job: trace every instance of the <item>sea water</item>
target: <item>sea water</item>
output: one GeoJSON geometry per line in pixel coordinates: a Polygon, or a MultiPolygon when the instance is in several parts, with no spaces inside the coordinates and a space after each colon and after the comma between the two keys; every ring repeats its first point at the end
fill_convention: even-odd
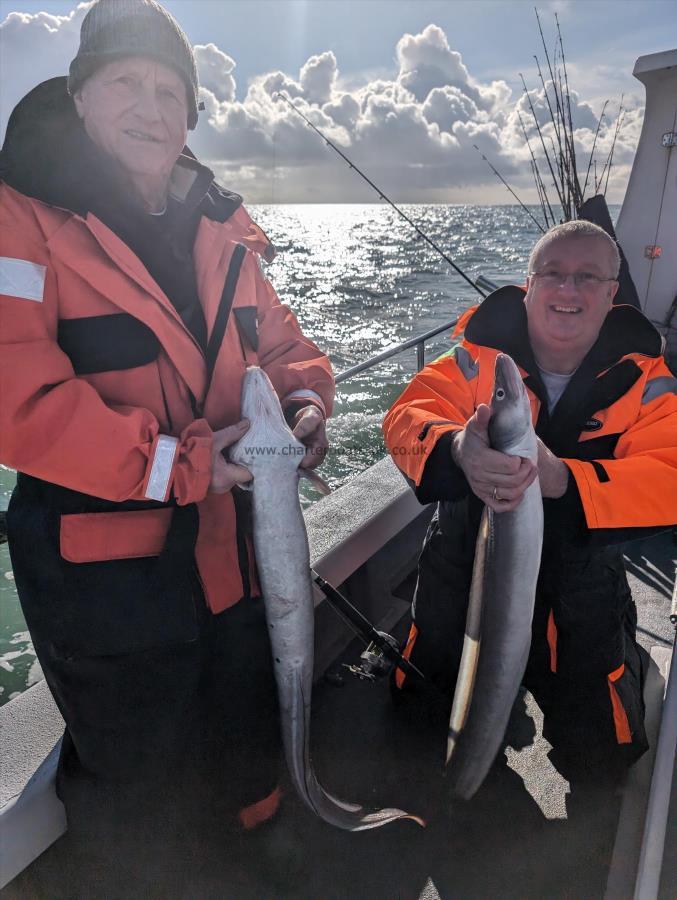
{"type": "MultiPolygon", "coordinates": [[[[303,330],[329,357],[337,373],[390,347],[451,320],[481,296],[388,205],[378,205],[286,205],[250,207],[250,211],[278,249],[277,257],[265,269],[281,300],[292,308],[303,330]]],[[[406,205],[404,211],[472,280],[482,275],[498,282],[522,283],[530,250],[539,235],[537,227],[519,206],[406,205]]],[[[380,427],[384,413],[416,370],[416,351],[412,348],[339,386],[334,414],[327,428],[332,450],[320,471],[334,489],[381,458],[385,452],[380,427]]],[[[15,591],[7,544],[0,546],[0,705],[41,677],[15,591]]],[[[0,510],[8,505],[15,474],[0,465],[0,510]]],[[[435,358],[451,346],[446,332],[426,344],[426,361],[435,358]]],[[[307,505],[320,497],[304,481],[302,502],[307,505]]]]}

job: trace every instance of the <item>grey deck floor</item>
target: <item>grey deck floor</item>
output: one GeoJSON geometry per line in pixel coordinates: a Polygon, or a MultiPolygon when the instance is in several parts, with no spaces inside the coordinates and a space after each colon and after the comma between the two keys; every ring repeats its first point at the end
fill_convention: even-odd
{"type": "MultiPolygon", "coordinates": [[[[4,891],[7,898],[125,897],[210,898],[344,898],[353,900],[430,900],[456,898],[602,898],[609,870],[621,799],[618,791],[601,786],[572,802],[567,797],[568,786],[547,759],[547,745],[539,734],[539,711],[527,695],[511,724],[512,741],[519,749],[507,749],[474,799],[467,803],[451,802],[445,797],[444,780],[437,775],[439,751],[403,734],[392,712],[387,683],[365,684],[346,674],[343,687],[321,682],[314,695],[312,744],[314,761],[321,784],[341,798],[371,806],[394,805],[429,816],[425,830],[411,821],[401,821],[375,831],[349,835],[325,825],[304,810],[289,790],[273,833],[240,841],[237,847],[216,835],[209,845],[195,846],[181,859],[167,856],[165,871],[151,875],[143,870],[143,859],[120,859],[120,876],[83,890],[72,871],[78,851],[65,836],[4,891]],[[288,856],[294,857],[294,872],[285,869],[288,856]]],[[[640,614],[640,637],[645,646],[670,644],[673,632],[667,617],[677,548],[669,534],[649,542],[630,546],[627,564],[640,614]]],[[[677,816],[674,802],[660,900],[677,896],[677,816]]],[[[360,651],[356,645],[345,656],[352,663],[360,651]]],[[[624,896],[633,896],[630,882],[624,896]]]]}

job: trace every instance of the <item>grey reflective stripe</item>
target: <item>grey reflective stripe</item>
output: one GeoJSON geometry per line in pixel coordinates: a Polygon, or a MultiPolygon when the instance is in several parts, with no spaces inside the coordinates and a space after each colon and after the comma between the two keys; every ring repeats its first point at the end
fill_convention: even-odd
{"type": "Polygon", "coordinates": [[[46,267],[42,265],[26,260],[0,256],[0,294],[15,298],[39,302],[43,302],[44,288],[46,276],[46,267]]]}
{"type": "Polygon", "coordinates": [[[468,351],[461,346],[457,346],[453,352],[458,366],[467,381],[473,380],[479,373],[479,362],[473,362],[472,358],[468,351]]]}
{"type": "Polygon", "coordinates": [[[677,378],[669,376],[661,376],[647,382],[642,397],[642,405],[646,404],[660,396],[667,393],[672,393],[677,394],[677,378]]]}
{"type": "Polygon", "coordinates": [[[165,502],[179,440],[174,436],[160,435],[156,446],[145,496],[148,499],[165,502]]]}

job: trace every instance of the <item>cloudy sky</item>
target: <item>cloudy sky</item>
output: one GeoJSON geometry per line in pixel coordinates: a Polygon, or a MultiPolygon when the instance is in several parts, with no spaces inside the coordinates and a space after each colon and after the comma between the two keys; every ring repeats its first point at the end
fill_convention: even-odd
{"type": "MultiPolygon", "coordinates": [[[[410,202],[512,202],[472,145],[476,144],[525,201],[536,201],[519,114],[538,146],[519,73],[524,74],[536,114],[547,131],[547,110],[534,59],[536,53],[548,76],[531,0],[166,0],[165,6],[174,14],[195,46],[205,106],[197,129],[189,138],[190,147],[215,170],[222,181],[252,202],[368,202],[376,197],[300,119],[273,95],[284,90],[313,122],[395,199],[410,202]]],[[[550,0],[538,4],[549,50],[554,48],[556,11],[563,34],[579,163],[586,167],[604,100],[610,100],[597,142],[600,169],[611,145],[620,96],[624,93],[625,117],[617,143],[607,198],[612,202],[622,199],[641,126],[644,88],[630,73],[637,56],[677,48],[677,0],[550,0]]],[[[63,0],[0,0],[0,134],[15,103],[36,83],[65,72],[77,48],[80,24],[89,4],[63,0]]]]}

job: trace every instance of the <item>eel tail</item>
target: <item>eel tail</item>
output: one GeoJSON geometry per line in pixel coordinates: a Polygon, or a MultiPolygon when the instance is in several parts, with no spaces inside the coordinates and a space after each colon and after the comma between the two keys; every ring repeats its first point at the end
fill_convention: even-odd
{"type": "Polygon", "coordinates": [[[360,805],[343,801],[329,794],[320,784],[314,772],[310,761],[307,722],[309,710],[304,701],[304,692],[301,678],[297,675],[291,682],[293,688],[291,730],[285,743],[288,767],[296,789],[300,797],[315,814],[327,823],[347,831],[361,831],[376,828],[401,819],[412,819],[424,828],[426,823],[422,818],[397,808],[389,808],[367,811],[360,805]]]}
{"type": "Polygon", "coordinates": [[[311,767],[307,772],[306,783],[307,795],[304,799],[317,815],[325,821],[339,828],[349,831],[362,831],[376,828],[401,819],[410,819],[425,827],[425,821],[420,817],[396,808],[384,808],[371,811],[367,811],[359,805],[345,802],[329,794],[319,783],[311,767]]]}

